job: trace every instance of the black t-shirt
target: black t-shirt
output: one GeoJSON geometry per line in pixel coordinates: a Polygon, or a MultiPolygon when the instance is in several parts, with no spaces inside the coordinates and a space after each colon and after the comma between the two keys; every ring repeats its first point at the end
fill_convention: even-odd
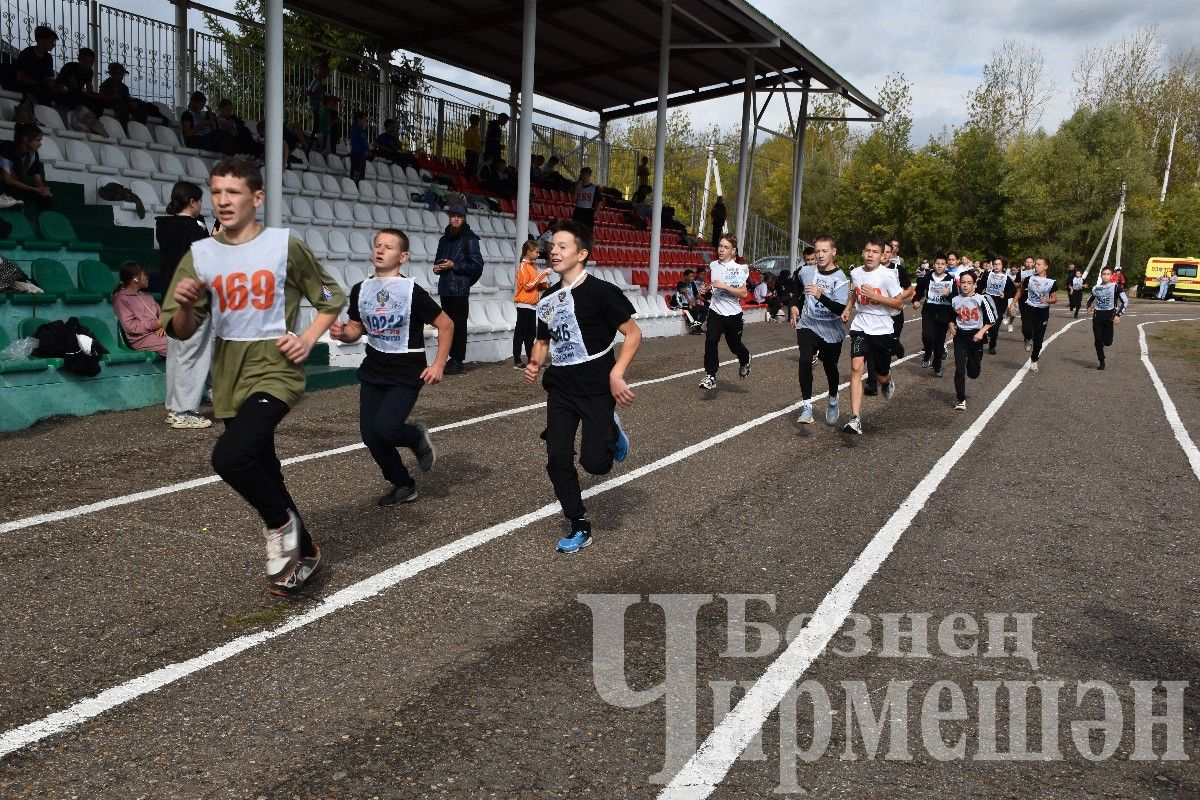
{"type": "MultiPolygon", "coordinates": [[[[384,384],[423,385],[419,377],[427,366],[424,349],[424,324],[432,324],[443,310],[421,286],[414,284],[408,346],[411,350],[420,348],[421,352],[409,353],[383,353],[366,344],[366,357],[358,369],[358,377],[365,382],[384,384]]],[[[348,311],[350,320],[362,323],[359,307],[360,282],[351,288],[348,311]]]]}
{"type": "Polygon", "coordinates": [[[51,80],[55,77],[53,65],[53,59],[50,53],[40,54],[36,48],[31,46],[22,50],[18,57],[16,64],[17,70],[25,75],[28,79],[40,83],[51,80]]]}
{"type": "MultiPolygon", "coordinates": [[[[572,289],[576,317],[588,354],[600,353],[610,346],[617,334],[619,327],[632,317],[635,312],[631,303],[618,287],[592,274],[572,289]]],[[[605,355],[583,363],[569,366],[548,366],[543,382],[545,390],[580,396],[610,394],[609,375],[615,363],[615,354],[611,350],[605,355]]],[[[538,320],[536,339],[548,342],[551,337],[547,324],[538,320]]],[[[543,297],[556,291],[561,287],[561,282],[543,292],[543,297]]]]}
{"type": "Polygon", "coordinates": [[[69,62],[59,71],[56,81],[61,86],[83,90],[92,90],[94,74],[92,69],[84,69],[79,62],[69,62]]]}
{"type": "Polygon", "coordinates": [[[128,102],[131,98],[130,91],[127,85],[121,80],[115,77],[109,77],[100,86],[98,93],[104,96],[114,96],[119,100],[123,102],[128,102]]]}

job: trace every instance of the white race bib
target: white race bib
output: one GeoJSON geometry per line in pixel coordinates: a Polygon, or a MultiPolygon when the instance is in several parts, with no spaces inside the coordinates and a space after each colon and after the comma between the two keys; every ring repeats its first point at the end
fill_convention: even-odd
{"type": "Polygon", "coordinates": [[[1008,276],[1004,273],[989,272],[987,278],[986,289],[986,293],[995,297],[1003,297],[1008,280],[1008,276]]]}
{"type": "Polygon", "coordinates": [[[222,244],[215,238],[206,238],[194,243],[191,249],[197,276],[209,286],[214,335],[228,341],[273,340],[287,333],[285,290],[287,271],[289,230],[266,227],[257,237],[246,243],[235,245],[222,244]]]}
{"type": "Polygon", "coordinates": [[[546,325],[550,334],[550,362],[552,366],[569,366],[583,363],[601,357],[610,351],[615,344],[616,338],[601,352],[589,356],[575,312],[575,307],[572,289],[587,276],[584,272],[574,283],[559,288],[541,299],[536,308],[537,319],[546,325]]]}
{"type": "Polygon", "coordinates": [[[424,352],[424,348],[413,348],[409,347],[414,280],[397,276],[393,277],[374,277],[364,280],[359,288],[358,307],[359,315],[370,345],[379,352],[395,354],[424,352]]]}

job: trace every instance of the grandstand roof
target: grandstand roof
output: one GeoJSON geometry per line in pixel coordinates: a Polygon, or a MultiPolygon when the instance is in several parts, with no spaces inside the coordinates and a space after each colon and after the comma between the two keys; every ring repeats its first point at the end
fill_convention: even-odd
{"type": "MultiPolygon", "coordinates": [[[[653,110],[656,102],[661,0],[539,0],[538,9],[535,91],[541,96],[567,103],[611,119],[653,110]]],[[[875,120],[886,112],[748,2],[741,0],[674,0],[669,88],[671,107],[744,92],[746,50],[728,45],[754,42],[757,85],[764,87],[807,77],[818,87],[838,93],[875,120]],[[718,48],[679,49],[679,45],[723,44],[718,48]]],[[[521,0],[455,0],[437,3],[416,3],[406,0],[284,0],[289,8],[331,21],[381,40],[385,48],[405,50],[519,87],[521,80],[522,4],[521,0]]]]}

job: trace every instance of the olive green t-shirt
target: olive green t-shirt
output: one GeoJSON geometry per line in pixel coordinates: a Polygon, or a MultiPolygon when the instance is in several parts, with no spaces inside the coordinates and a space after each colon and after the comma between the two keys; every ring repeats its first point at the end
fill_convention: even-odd
{"type": "MultiPolygon", "coordinates": [[[[227,341],[218,337],[215,341],[211,371],[212,379],[214,415],[218,418],[232,418],[248,397],[257,392],[265,392],[293,407],[302,397],[305,387],[305,377],[302,366],[294,364],[282,354],[274,340],[248,341],[227,341]]],[[[346,304],[346,299],[336,280],[327,273],[308,246],[301,240],[291,237],[288,242],[287,278],[285,285],[285,317],[289,331],[295,332],[295,324],[302,297],[306,298],[318,312],[339,313],[346,304]]],[[[180,261],[163,301],[160,322],[169,336],[176,338],[170,323],[179,306],[174,297],[175,286],[184,277],[198,279],[190,250],[180,261]]],[[[193,306],[198,325],[208,318],[211,294],[206,292],[193,306]]],[[[230,244],[221,233],[215,239],[223,244],[230,244]]]]}

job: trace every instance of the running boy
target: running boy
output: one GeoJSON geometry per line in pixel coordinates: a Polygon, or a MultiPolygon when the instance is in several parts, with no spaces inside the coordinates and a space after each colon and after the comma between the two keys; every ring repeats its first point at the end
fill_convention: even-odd
{"type": "Polygon", "coordinates": [[[425,290],[400,273],[409,255],[409,238],[399,230],[387,228],[375,234],[372,257],[375,275],[351,287],[348,323],[334,322],[330,327],[330,337],[350,344],[367,335],[366,355],[357,372],[360,383],[360,433],[363,441],[392,489],[376,501],[383,507],[415,501],[418,495],[416,485],[397,452],[398,446],[411,450],[422,472],[430,472],[437,457],[424,423],[407,424],[422,386],[441,383],[453,336],[453,323],[425,290]],[[426,366],[424,324],[431,324],[438,330],[438,348],[433,366],[426,366]]]}
{"type": "Polygon", "coordinates": [[[813,369],[815,358],[819,358],[823,365],[828,384],[827,424],[835,425],[839,416],[837,396],[840,379],[838,367],[845,331],[842,315],[849,300],[849,279],[835,264],[836,244],[832,236],[822,235],[814,241],[815,265],[805,265],[798,272],[798,284],[802,294],[791,301],[790,320],[796,329],[799,352],[799,379],[803,402],[797,423],[812,424],[813,369]]]}
{"type": "Polygon", "coordinates": [[[1113,270],[1107,266],[1102,269],[1100,283],[1093,287],[1092,292],[1087,304],[1087,312],[1092,319],[1095,348],[1098,360],[1098,370],[1105,370],[1105,347],[1113,345],[1114,325],[1119,325],[1119,320],[1128,306],[1128,297],[1123,289],[1113,279],[1113,270]]]}
{"type": "Polygon", "coordinates": [[[1057,282],[1047,277],[1048,261],[1044,256],[1039,256],[1033,262],[1033,273],[1022,280],[1018,294],[1018,302],[1022,308],[1022,327],[1027,349],[1031,354],[1031,370],[1036,373],[1039,369],[1038,363],[1049,318],[1049,306],[1057,302],[1057,282]]]}
{"type": "Polygon", "coordinates": [[[1078,268],[1074,262],[1067,262],[1067,274],[1070,281],[1070,288],[1068,296],[1069,302],[1069,309],[1073,314],[1073,318],[1078,318],[1082,303],[1082,297],[1085,286],[1082,271],[1078,268]]]}
{"type": "Polygon", "coordinates": [[[984,343],[988,330],[998,324],[998,315],[990,296],[976,294],[976,275],[971,271],[963,271],[959,277],[959,294],[953,298],[952,303],[954,320],[949,325],[954,344],[955,371],[954,382],[957,400],[956,410],[966,410],[966,378],[976,379],[980,376],[984,343]]]}
{"type": "Polygon", "coordinates": [[[275,428],[302,396],[306,385],[302,365],[319,337],[330,327],[345,304],[344,295],[307,246],[284,229],[266,228],[255,220],[255,211],[265,200],[261,173],[253,163],[234,157],[221,160],[212,169],[210,181],[213,208],[222,228],[216,236],[195,242],[181,260],[164,300],[160,323],[170,336],[187,340],[205,319],[211,317],[215,342],[211,369],[214,415],[226,423],[212,453],[213,470],[257,511],[264,523],[267,556],[266,567],[271,594],[286,595],[299,590],[320,564],[320,550],[309,534],[284,483],[274,441],[275,428]],[[317,309],[316,319],[300,334],[292,333],[302,297],[317,309]]]}
{"type": "Polygon", "coordinates": [[[710,391],[716,388],[716,375],[719,368],[718,345],[723,334],[729,349],[738,357],[740,378],[749,376],[751,355],[741,339],[744,323],[740,300],[748,295],[747,281],[749,273],[748,266],[737,263],[737,240],[732,234],[723,234],[718,243],[718,259],[710,264],[710,280],[711,296],[707,318],[704,360],[705,377],[698,386],[710,391]]]}
{"type": "Polygon", "coordinates": [[[923,368],[933,367],[933,377],[943,378],[942,366],[947,332],[952,320],[952,299],[958,292],[954,278],[947,273],[947,259],[940,255],[935,258],[932,270],[918,281],[913,306],[919,308],[924,304],[922,315],[923,368]]]}
{"type": "Polygon", "coordinates": [[[616,403],[627,408],[635,398],[624,377],[640,345],[641,331],[632,317],[635,309],[619,288],[586,272],[584,267],[593,247],[592,229],[575,221],[564,221],[555,227],[548,262],[561,281],[546,291],[537,307],[538,327],[534,349],[523,374],[533,384],[549,358],[543,385],[547,393],[547,426],[542,435],[547,447],[547,470],[564,515],[570,523],[570,533],[557,541],[557,552],[575,553],[592,543],[592,527],[582,500],[578,474],[574,465],[576,432],[583,423],[579,463],[591,475],[605,475],[611,470],[613,461],[625,461],[630,444],[615,410],[616,403]],[[626,336],[618,358],[612,354],[618,331],[626,336]]]}
{"type": "MultiPolygon", "coordinates": [[[[903,307],[904,295],[896,271],[879,266],[885,245],[878,237],[868,239],[863,251],[864,265],[852,270],[850,278],[853,291],[853,306],[857,309],[850,331],[852,367],[851,392],[852,417],[844,427],[845,431],[862,435],[861,408],[864,391],[862,380],[868,368],[875,372],[885,399],[890,400],[894,394],[895,382],[889,379],[890,363],[894,341],[893,312],[903,307]]],[[[848,322],[852,305],[848,305],[842,314],[842,322],[848,322]]]]}

